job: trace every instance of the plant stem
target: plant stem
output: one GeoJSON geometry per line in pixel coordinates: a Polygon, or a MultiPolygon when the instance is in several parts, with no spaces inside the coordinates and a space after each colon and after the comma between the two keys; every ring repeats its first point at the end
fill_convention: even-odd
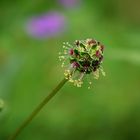
{"type": "Polygon", "coordinates": [[[56,87],[56,89],[55,87],[53,91],[52,89],[52,92],[42,101],[30,115],[21,125],[15,132],[16,133],[12,133],[14,134],[10,136],[8,140],[15,140],[16,138],[20,133],[33,119],[40,111],[52,98],[55,94],[56,96],[56,94],[63,86],[67,81],[68,80],[64,78],[56,87]]]}

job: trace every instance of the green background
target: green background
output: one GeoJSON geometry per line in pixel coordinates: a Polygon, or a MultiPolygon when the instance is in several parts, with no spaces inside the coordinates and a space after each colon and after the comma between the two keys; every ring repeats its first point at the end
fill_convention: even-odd
{"type": "Polygon", "coordinates": [[[140,140],[140,12],[139,8],[140,2],[137,0],[120,0],[116,1],[108,0],[109,1],[102,0],[98,1],[92,0],[84,0],[77,6],[69,8],[65,8],[56,1],[34,0],[17,0],[13,1],[9,0],[1,0],[0,3],[0,97],[5,103],[3,110],[0,113],[0,140],[6,140],[8,137],[21,123],[39,103],[57,84],[63,77],[63,70],[58,59],[58,52],[62,50],[62,42],[67,41],[72,42],[77,39],[95,38],[100,41],[105,45],[104,63],[103,65],[106,73],[106,77],[100,77],[99,81],[93,80],[92,89],[88,90],[86,82],[81,88],[77,88],[68,82],[59,93],[36,117],[29,126],[25,128],[23,132],[19,135],[18,140],[140,140]],[[28,35],[25,31],[25,24],[28,18],[32,16],[48,12],[54,10],[60,12],[66,17],[67,23],[67,30],[59,36],[51,38],[41,39],[36,39],[28,35]]]}

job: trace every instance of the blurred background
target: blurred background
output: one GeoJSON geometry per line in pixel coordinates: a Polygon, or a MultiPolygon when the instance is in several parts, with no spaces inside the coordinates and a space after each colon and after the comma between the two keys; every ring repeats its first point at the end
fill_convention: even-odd
{"type": "Polygon", "coordinates": [[[63,77],[63,70],[58,59],[58,52],[62,50],[62,46],[63,42],[68,41],[71,43],[77,39],[94,38],[102,42],[105,46],[105,57],[103,66],[107,76],[93,81],[92,89],[88,90],[86,82],[82,88],[76,88],[68,82],[55,98],[49,103],[23,132],[19,135],[18,140],[106,140],[140,140],[140,13],[140,0],[116,0],[118,1],[106,0],[53,0],[52,1],[46,0],[17,0],[13,1],[9,0],[1,0],[0,3],[0,140],[6,140],[10,134],[14,131],[38,104],[56,85],[63,77]]]}

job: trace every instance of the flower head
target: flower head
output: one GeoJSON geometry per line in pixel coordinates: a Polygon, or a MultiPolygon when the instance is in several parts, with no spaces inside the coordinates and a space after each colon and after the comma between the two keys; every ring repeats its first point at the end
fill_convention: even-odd
{"type": "Polygon", "coordinates": [[[34,37],[39,38],[46,38],[53,37],[59,34],[64,31],[65,27],[65,18],[61,13],[55,12],[51,12],[38,16],[34,17],[29,20],[27,24],[27,32],[34,37]]]}
{"type": "MultiPolygon", "coordinates": [[[[74,44],[72,45],[67,42],[65,43],[64,44],[63,49],[64,47],[64,52],[60,54],[59,58],[62,63],[62,67],[66,67],[64,74],[66,79],[67,79],[71,82],[76,86],[80,88],[83,83],[83,80],[84,76],[91,74],[93,74],[94,78],[97,79],[99,78],[99,73],[101,72],[105,77],[105,71],[104,73],[103,68],[101,65],[103,61],[103,57],[104,47],[101,43],[93,39],[87,39],[85,40],[76,40],[74,44]],[[68,63],[68,67],[64,64],[68,63]]],[[[91,82],[88,83],[91,84],[91,82]]]]}
{"type": "Polygon", "coordinates": [[[71,8],[76,6],[79,5],[80,1],[81,0],[58,0],[58,2],[62,5],[67,8],[71,8]]]}

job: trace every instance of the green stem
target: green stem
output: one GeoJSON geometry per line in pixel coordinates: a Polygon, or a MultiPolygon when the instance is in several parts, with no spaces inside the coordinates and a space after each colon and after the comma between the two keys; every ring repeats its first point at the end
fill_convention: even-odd
{"type": "Polygon", "coordinates": [[[10,136],[8,140],[15,140],[16,138],[20,133],[33,119],[40,111],[52,98],[55,94],[56,96],[56,94],[63,86],[67,81],[67,79],[63,79],[56,87],[56,89],[55,87],[53,91],[52,89],[52,92],[40,103],[37,107],[30,115],[21,125],[15,132],[16,133],[12,133],[14,134],[10,136]]]}

